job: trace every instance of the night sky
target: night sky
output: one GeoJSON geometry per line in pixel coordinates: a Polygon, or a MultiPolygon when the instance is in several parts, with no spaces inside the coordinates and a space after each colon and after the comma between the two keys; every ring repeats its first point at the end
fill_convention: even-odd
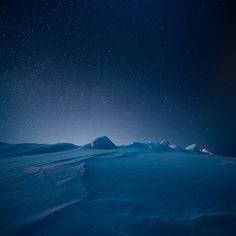
{"type": "Polygon", "coordinates": [[[1,0],[0,17],[0,141],[13,143],[32,142],[44,143],[71,142],[77,144],[84,144],[101,135],[108,135],[116,144],[125,144],[135,141],[159,141],[164,138],[183,146],[195,143],[206,146],[209,150],[219,154],[236,156],[236,26],[235,7],[231,1],[209,0],[78,0],[1,0]]]}

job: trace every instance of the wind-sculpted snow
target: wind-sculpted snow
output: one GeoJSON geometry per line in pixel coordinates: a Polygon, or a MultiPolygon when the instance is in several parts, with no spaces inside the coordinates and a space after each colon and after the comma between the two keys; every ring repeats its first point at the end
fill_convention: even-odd
{"type": "MultiPolygon", "coordinates": [[[[17,155],[13,152],[3,152],[0,161],[0,235],[95,235],[99,236],[114,235],[158,235],[167,236],[178,235],[231,236],[236,235],[236,201],[236,160],[232,158],[196,154],[166,142],[145,144],[137,143],[128,146],[112,149],[78,148],[41,154],[39,153],[29,154],[29,148],[24,147],[26,154],[17,155]]],[[[0,149],[7,145],[0,143],[0,149]]]]}
{"type": "Polygon", "coordinates": [[[46,144],[33,144],[35,143],[29,144],[25,143],[19,144],[14,144],[0,143],[0,156],[13,155],[17,156],[22,155],[42,154],[47,153],[59,152],[71,150],[78,148],[80,148],[79,147],[73,144],[69,143],[46,144]]]}

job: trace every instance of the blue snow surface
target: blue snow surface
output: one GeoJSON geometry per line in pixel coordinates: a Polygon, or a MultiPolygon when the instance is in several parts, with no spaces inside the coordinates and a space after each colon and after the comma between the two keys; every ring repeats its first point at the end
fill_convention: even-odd
{"type": "Polygon", "coordinates": [[[88,145],[82,147],[66,144],[47,145],[27,144],[18,144],[18,146],[2,143],[0,145],[0,235],[79,235],[83,236],[92,235],[101,236],[136,235],[159,236],[188,235],[231,236],[236,235],[236,159],[211,155],[206,155],[187,152],[175,147],[173,152],[162,146],[157,150],[160,145],[170,145],[163,142],[162,144],[154,145],[136,143],[132,145],[107,149],[97,149],[96,146],[88,145]]]}

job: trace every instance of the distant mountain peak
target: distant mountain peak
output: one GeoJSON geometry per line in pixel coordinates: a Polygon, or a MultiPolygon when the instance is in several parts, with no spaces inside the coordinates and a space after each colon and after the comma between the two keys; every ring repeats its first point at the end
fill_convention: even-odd
{"type": "Polygon", "coordinates": [[[132,144],[124,146],[122,147],[133,148],[142,149],[151,151],[156,152],[177,152],[190,153],[201,154],[212,155],[212,153],[205,148],[201,148],[199,145],[195,144],[190,145],[185,148],[182,148],[181,146],[173,144],[169,144],[171,143],[167,140],[165,139],[161,141],[156,143],[154,142],[145,143],[137,142],[133,142],[132,144]]]}
{"type": "Polygon", "coordinates": [[[185,148],[186,151],[195,153],[200,154],[212,155],[212,153],[205,148],[201,148],[198,144],[192,144],[188,146],[185,148]]]}
{"type": "Polygon", "coordinates": [[[201,147],[200,149],[199,145],[195,144],[192,144],[188,146],[184,149],[188,151],[201,152],[201,147]]]}
{"type": "Polygon", "coordinates": [[[96,149],[114,149],[118,147],[106,136],[100,136],[102,137],[98,137],[95,139],[90,143],[86,145],[84,146],[86,147],[90,147],[96,149]]]}
{"type": "Polygon", "coordinates": [[[162,145],[169,146],[170,144],[170,142],[168,140],[164,139],[159,143],[162,145]]]}

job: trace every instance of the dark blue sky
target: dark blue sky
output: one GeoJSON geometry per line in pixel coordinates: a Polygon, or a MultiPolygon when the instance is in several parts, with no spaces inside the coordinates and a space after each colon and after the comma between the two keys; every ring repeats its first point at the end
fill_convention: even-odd
{"type": "Polygon", "coordinates": [[[135,141],[152,141],[168,138],[171,142],[183,145],[198,143],[206,146],[214,152],[225,155],[236,155],[235,141],[236,121],[236,31],[234,7],[231,1],[149,0],[124,0],[120,1],[110,0],[37,0],[1,0],[0,44],[0,140],[7,142],[30,142],[51,143],[64,141],[83,144],[100,135],[109,135],[118,145],[135,141]]]}

